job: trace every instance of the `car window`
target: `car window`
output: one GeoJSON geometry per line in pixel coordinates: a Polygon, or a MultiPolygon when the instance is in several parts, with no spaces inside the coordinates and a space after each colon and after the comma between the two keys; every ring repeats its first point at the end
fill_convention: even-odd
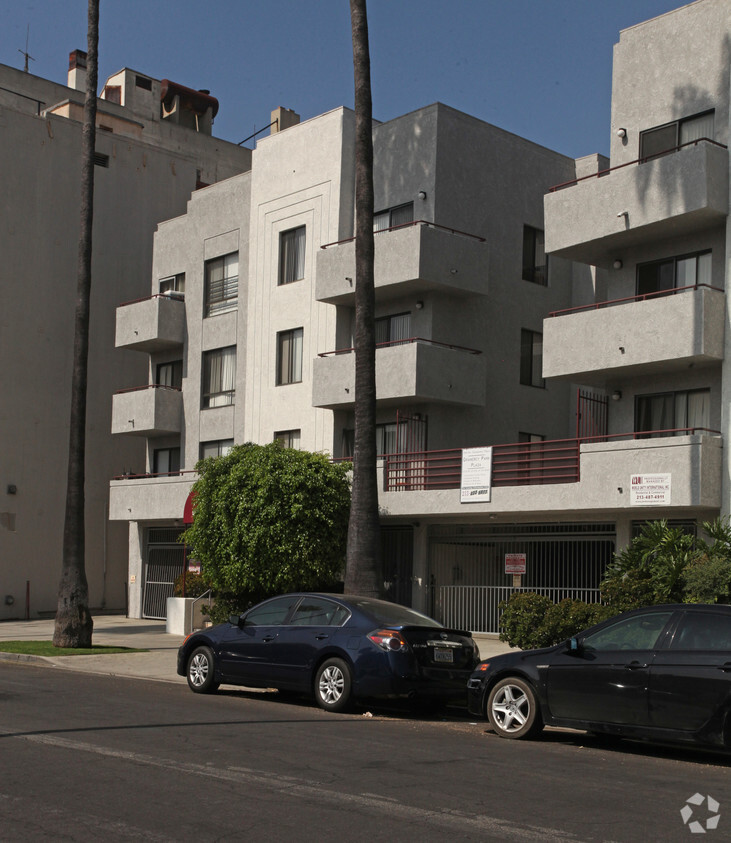
{"type": "Polygon", "coordinates": [[[299,595],[290,595],[283,597],[274,599],[253,608],[245,616],[245,625],[255,625],[259,626],[274,625],[281,625],[284,621],[293,605],[299,600],[299,595]]]}
{"type": "Polygon", "coordinates": [[[587,636],[583,640],[584,649],[600,651],[621,650],[648,650],[653,649],[660,634],[673,612],[655,612],[655,613],[639,615],[624,619],[587,636]]]}
{"type": "Polygon", "coordinates": [[[731,615],[714,614],[709,612],[689,612],[682,617],[670,648],[676,650],[694,650],[731,651],[731,615]]]}
{"type": "Polygon", "coordinates": [[[289,624],[298,625],[329,626],[341,626],[350,614],[346,608],[326,599],[314,597],[304,597],[289,624]]]}
{"type": "Polygon", "coordinates": [[[408,607],[386,601],[367,598],[349,598],[349,602],[371,615],[380,623],[387,626],[423,626],[435,628],[443,628],[442,624],[408,607]]]}

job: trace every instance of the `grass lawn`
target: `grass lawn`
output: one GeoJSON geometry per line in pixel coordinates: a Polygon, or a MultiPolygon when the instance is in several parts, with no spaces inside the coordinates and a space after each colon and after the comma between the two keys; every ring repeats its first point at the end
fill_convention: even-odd
{"type": "Polygon", "coordinates": [[[51,641],[0,641],[0,652],[45,656],[101,655],[127,653],[148,652],[148,650],[131,648],[94,645],[90,648],[63,648],[55,647],[51,641]]]}

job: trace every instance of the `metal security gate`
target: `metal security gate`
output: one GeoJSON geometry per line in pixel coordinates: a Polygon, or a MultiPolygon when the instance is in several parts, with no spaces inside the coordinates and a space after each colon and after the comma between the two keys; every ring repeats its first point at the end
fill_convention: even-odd
{"type": "Polygon", "coordinates": [[[410,526],[381,526],[381,542],[383,566],[383,576],[386,593],[389,600],[410,607],[412,603],[413,561],[414,529],[410,526]]]}
{"type": "Polygon", "coordinates": [[[432,527],[429,534],[429,613],[447,626],[487,633],[499,633],[499,603],[518,591],[534,591],[545,594],[556,602],[567,597],[592,602],[599,601],[599,585],[607,565],[613,557],[616,539],[614,524],[594,523],[590,524],[553,524],[444,526],[432,527]],[[517,589],[513,584],[513,576],[505,573],[505,555],[509,553],[526,554],[526,570],[517,589]]]}
{"type": "Polygon", "coordinates": [[[170,528],[149,528],[148,533],[142,608],[142,617],[154,619],[166,619],[167,598],[173,596],[174,582],[184,570],[185,554],[185,546],[177,541],[181,532],[179,528],[170,528]]]}

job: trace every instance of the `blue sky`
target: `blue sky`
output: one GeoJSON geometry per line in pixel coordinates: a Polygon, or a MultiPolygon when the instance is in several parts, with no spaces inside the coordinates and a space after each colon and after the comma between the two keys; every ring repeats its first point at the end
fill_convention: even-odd
{"type": "MultiPolygon", "coordinates": [[[[573,157],[608,151],[612,49],[622,29],[686,4],[677,0],[368,0],[374,117],[385,121],[437,100],[573,157]]],[[[281,105],[295,110],[305,119],[353,101],[352,49],[348,0],[100,0],[100,84],[124,65],[159,79],[166,78],[192,88],[207,88],[221,102],[213,133],[236,143],[269,123],[271,109],[281,105]]],[[[69,51],[86,48],[86,0],[0,0],[0,63],[22,69],[28,25],[31,73],[65,83],[69,51]]]]}

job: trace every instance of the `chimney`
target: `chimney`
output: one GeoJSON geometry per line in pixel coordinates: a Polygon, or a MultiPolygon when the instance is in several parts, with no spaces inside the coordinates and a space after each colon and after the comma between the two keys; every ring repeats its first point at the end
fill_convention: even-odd
{"type": "Polygon", "coordinates": [[[86,91],[87,59],[87,53],[78,49],[71,52],[69,56],[68,87],[75,90],[86,91]]]}
{"type": "Polygon", "coordinates": [[[292,126],[299,124],[300,120],[300,115],[296,114],[293,110],[282,107],[279,107],[271,112],[271,121],[274,125],[271,126],[271,134],[280,132],[292,126]]]}

